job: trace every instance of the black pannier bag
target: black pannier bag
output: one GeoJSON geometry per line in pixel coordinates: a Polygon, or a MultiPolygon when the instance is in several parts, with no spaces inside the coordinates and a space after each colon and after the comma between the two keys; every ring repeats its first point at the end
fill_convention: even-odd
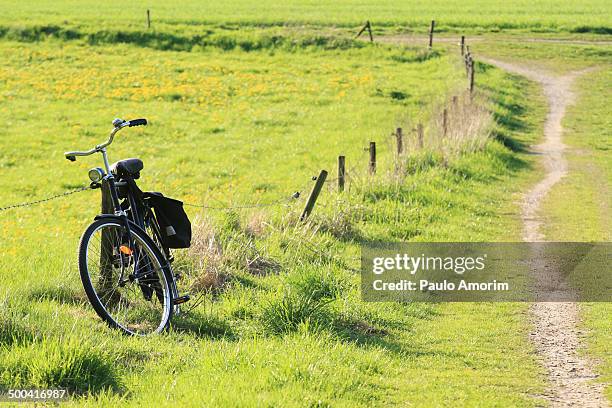
{"type": "Polygon", "coordinates": [[[148,192],[143,195],[149,202],[153,208],[160,228],[162,243],[166,248],[186,248],[190,247],[192,234],[190,221],[183,208],[183,202],[166,197],[159,193],[148,192]]]}

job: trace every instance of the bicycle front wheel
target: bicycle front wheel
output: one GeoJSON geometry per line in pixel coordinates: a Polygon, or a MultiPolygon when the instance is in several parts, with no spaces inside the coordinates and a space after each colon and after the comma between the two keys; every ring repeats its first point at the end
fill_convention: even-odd
{"type": "Polygon", "coordinates": [[[130,237],[126,227],[118,220],[100,219],[94,222],[87,228],[82,237],[79,248],[79,266],[81,278],[86,293],[95,311],[110,326],[131,335],[147,335],[160,332],[167,328],[172,314],[172,277],[161,254],[151,239],[138,229],[130,228],[130,237]]]}

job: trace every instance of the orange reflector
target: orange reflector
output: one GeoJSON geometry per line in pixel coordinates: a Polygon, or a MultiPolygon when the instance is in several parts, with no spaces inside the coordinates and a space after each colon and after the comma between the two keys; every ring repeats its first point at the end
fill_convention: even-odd
{"type": "Polygon", "coordinates": [[[133,251],[128,247],[123,245],[119,248],[122,253],[126,255],[132,255],[133,251]]]}

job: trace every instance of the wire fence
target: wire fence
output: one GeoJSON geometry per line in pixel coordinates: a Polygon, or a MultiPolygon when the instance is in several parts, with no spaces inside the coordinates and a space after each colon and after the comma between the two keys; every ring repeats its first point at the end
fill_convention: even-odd
{"type": "MultiPolygon", "coordinates": [[[[301,188],[297,190],[290,195],[285,195],[273,201],[261,203],[244,203],[233,205],[213,206],[202,204],[196,204],[187,202],[183,202],[183,206],[212,210],[229,211],[233,210],[263,208],[281,206],[288,206],[294,201],[301,197],[304,192],[312,181],[307,182],[309,183],[304,183],[301,188]]],[[[63,198],[78,193],[98,188],[91,184],[40,199],[12,204],[0,207],[0,213],[8,210],[31,207],[40,204],[63,198]]]]}
{"type": "Polygon", "coordinates": [[[0,212],[1,212],[13,209],[22,208],[28,207],[47,202],[57,199],[66,197],[74,194],[92,189],[90,185],[75,189],[41,199],[33,201],[19,203],[6,206],[0,208],[0,212]]]}

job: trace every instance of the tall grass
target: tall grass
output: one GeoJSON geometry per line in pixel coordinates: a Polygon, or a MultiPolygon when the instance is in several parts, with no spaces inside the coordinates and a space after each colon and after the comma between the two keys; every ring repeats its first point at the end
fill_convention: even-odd
{"type": "Polygon", "coordinates": [[[4,347],[0,348],[0,388],[29,388],[33,387],[46,388],[61,387],[65,388],[71,393],[81,394],[96,393],[107,390],[116,392],[120,390],[121,386],[120,374],[118,370],[116,361],[119,357],[114,355],[111,347],[107,344],[89,341],[68,336],[63,338],[50,338],[44,337],[36,341],[29,341],[14,345],[9,349],[4,347]]]}
{"type": "Polygon", "coordinates": [[[424,150],[434,152],[438,151],[443,153],[446,159],[450,160],[454,156],[464,153],[469,153],[482,150],[491,136],[493,123],[493,117],[490,111],[486,108],[487,102],[485,98],[478,94],[474,95],[465,92],[448,100],[445,104],[439,107],[432,116],[428,127],[429,133],[424,139],[424,150]],[[446,112],[446,124],[444,124],[444,112],[446,112]]]}

